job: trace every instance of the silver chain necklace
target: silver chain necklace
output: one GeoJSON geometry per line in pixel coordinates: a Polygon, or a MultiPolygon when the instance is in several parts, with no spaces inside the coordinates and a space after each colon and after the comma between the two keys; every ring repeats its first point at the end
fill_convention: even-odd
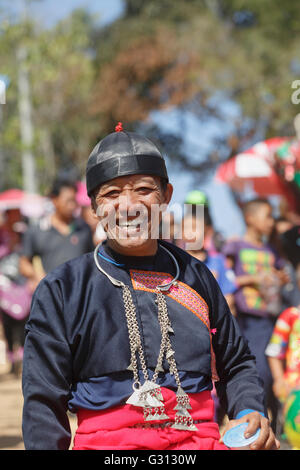
{"type": "Polygon", "coordinates": [[[173,332],[168,313],[167,305],[164,292],[168,291],[172,285],[176,285],[179,274],[179,267],[176,259],[165,246],[160,245],[169,255],[172,259],[176,268],[176,275],[169,283],[162,285],[156,286],[156,300],[158,315],[158,319],[161,332],[161,342],[157,362],[152,379],[150,381],[144,353],[135,307],[129,286],[109,275],[100,265],[98,259],[98,252],[101,242],[96,248],[94,252],[94,258],[97,268],[117,287],[122,287],[123,299],[129,339],[131,358],[128,370],[133,371],[133,392],[126,402],[128,404],[143,408],[144,416],[145,421],[162,420],[168,419],[164,407],[163,398],[160,387],[156,382],[158,378],[159,373],[164,371],[162,366],[164,358],[168,361],[170,374],[174,375],[177,386],[177,392],[176,394],[177,404],[174,409],[176,411],[175,420],[171,427],[180,430],[198,431],[191,416],[187,410],[191,408],[189,397],[184,391],[182,387],[175,359],[175,352],[172,348],[169,333],[173,332]],[[142,385],[139,378],[138,359],[141,367],[144,380],[142,385]]]}

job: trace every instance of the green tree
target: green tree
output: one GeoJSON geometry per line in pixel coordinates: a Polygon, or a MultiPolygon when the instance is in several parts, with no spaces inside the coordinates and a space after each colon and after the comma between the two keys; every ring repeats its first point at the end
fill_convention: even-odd
{"type": "MultiPolygon", "coordinates": [[[[134,127],[146,119],[150,111],[173,106],[184,109],[189,109],[196,114],[205,110],[210,114],[219,113],[209,105],[209,100],[216,92],[221,91],[241,105],[244,116],[252,120],[251,137],[257,129],[264,129],[265,136],[294,134],[293,119],[299,110],[291,103],[291,85],[299,73],[299,53],[297,33],[299,29],[300,5],[292,0],[285,1],[284,10],[280,1],[260,0],[250,2],[234,0],[194,1],[174,2],[170,0],[154,1],[127,0],[125,15],[97,36],[98,51],[97,62],[99,69],[95,87],[95,95],[91,111],[101,120],[103,133],[112,131],[114,122],[121,120],[134,127]]],[[[245,144],[244,118],[234,123],[237,130],[225,141],[229,148],[226,159],[245,144]]],[[[193,167],[188,157],[181,152],[180,158],[189,169],[209,166],[207,161],[193,167]]],[[[216,157],[217,147],[208,158],[213,166],[225,156],[216,157]]]]}
{"type": "Polygon", "coordinates": [[[1,73],[10,76],[10,85],[7,95],[7,103],[3,108],[3,114],[1,138],[1,147],[4,157],[7,176],[4,183],[4,188],[16,185],[22,187],[22,171],[20,155],[22,148],[18,110],[18,89],[17,85],[18,67],[16,52],[19,44],[26,44],[27,52],[26,64],[29,71],[32,105],[32,116],[34,131],[33,151],[37,168],[38,189],[43,190],[47,189],[61,168],[77,166],[79,175],[83,174],[84,163],[90,150],[90,146],[98,126],[97,120],[89,116],[88,109],[91,98],[90,92],[94,78],[93,52],[91,46],[91,36],[94,25],[92,17],[82,10],[76,10],[70,16],[49,29],[43,29],[32,19],[25,21],[13,21],[9,16],[2,23],[0,33],[1,73]]]}
{"type": "Polygon", "coordinates": [[[172,0],[126,0],[124,16],[106,27],[96,26],[94,18],[83,10],[74,11],[68,18],[45,30],[32,19],[25,22],[8,15],[7,2],[4,10],[5,16],[0,27],[1,73],[10,76],[10,84],[3,112],[1,139],[1,153],[4,157],[7,177],[3,183],[6,187],[22,183],[20,123],[18,113],[18,90],[17,86],[18,66],[15,52],[19,44],[26,44],[28,52],[27,60],[32,96],[34,135],[33,150],[36,162],[40,190],[44,189],[52,178],[60,169],[76,166],[83,175],[87,155],[97,140],[114,129],[115,123],[122,119],[128,129],[146,125],[150,111],[174,108],[192,113],[201,120],[214,115],[222,125],[225,119],[218,106],[212,104],[211,98],[218,93],[240,104],[243,116],[233,122],[235,130],[218,142],[207,156],[195,163],[183,149],[179,136],[164,133],[158,128],[147,128],[147,132],[162,141],[169,156],[178,160],[188,169],[204,176],[221,161],[237,152],[261,128],[265,137],[294,134],[293,119],[300,109],[291,102],[292,82],[300,77],[300,63],[298,42],[300,4],[292,0],[287,0],[284,5],[278,0],[254,0],[250,2],[239,0],[188,0],[176,2],[172,0]],[[252,127],[245,126],[248,118],[252,127]]]}

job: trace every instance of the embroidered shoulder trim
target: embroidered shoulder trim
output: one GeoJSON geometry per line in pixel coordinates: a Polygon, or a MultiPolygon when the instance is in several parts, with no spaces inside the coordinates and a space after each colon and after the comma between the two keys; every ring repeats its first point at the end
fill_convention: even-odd
{"type": "MultiPolygon", "coordinates": [[[[201,296],[197,292],[181,281],[177,281],[177,285],[172,285],[166,293],[166,295],[172,298],[191,311],[201,319],[208,329],[210,328],[209,321],[209,310],[207,304],[201,296]]],[[[145,290],[151,292],[155,292],[158,285],[166,284],[172,280],[172,276],[167,273],[148,271],[130,270],[133,287],[137,290],[145,290]]]]}

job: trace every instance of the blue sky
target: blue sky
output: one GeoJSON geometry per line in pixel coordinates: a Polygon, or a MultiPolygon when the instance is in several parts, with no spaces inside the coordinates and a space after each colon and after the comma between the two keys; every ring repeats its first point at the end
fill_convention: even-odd
{"type": "Polygon", "coordinates": [[[43,0],[44,6],[40,5],[35,7],[36,9],[39,8],[42,13],[46,12],[49,20],[54,21],[58,19],[63,16],[67,15],[72,9],[76,8],[83,7],[87,9],[96,14],[99,14],[99,19],[102,24],[110,22],[117,18],[121,13],[123,8],[123,4],[122,0],[65,0],[61,1],[53,0],[43,0]]]}
{"type": "MultiPolygon", "coordinates": [[[[82,7],[85,8],[99,16],[99,21],[103,24],[110,22],[117,18],[123,11],[123,0],[31,0],[29,8],[36,18],[37,18],[46,26],[51,26],[56,22],[70,13],[74,9],[82,7]]],[[[24,3],[24,0],[13,0],[13,6],[11,0],[5,0],[3,3],[7,5],[10,9],[14,8],[19,11],[24,3]]]]}

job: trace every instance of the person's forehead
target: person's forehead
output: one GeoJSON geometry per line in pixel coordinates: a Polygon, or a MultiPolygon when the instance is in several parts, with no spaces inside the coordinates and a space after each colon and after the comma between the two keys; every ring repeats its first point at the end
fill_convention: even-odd
{"type": "Polygon", "coordinates": [[[257,216],[258,214],[262,216],[264,215],[268,215],[270,212],[272,215],[272,207],[268,202],[264,203],[266,202],[262,203],[255,203],[250,206],[246,212],[246,215],[257,216]]]}
{"type": "Polygon", "coordinates": [[[136,175],[127,175],[118,177],[111,180],[103,184],[100,189],[105,189],[112,186],[117,186],[124,187],[125,185],[129,185],[136,184],[140,182],[142,182],[157,183],[157,179],[159,179],[155,176],[134,174],[136,175]]]}
{"type": "Polygon", "coordinates": [[[265,214],[272,214],[273,210],[271,205],[267,203],[263,204],[261,204],[259,210],[265,214]]]}
{"type": "Polygon", "coordinates": [[[62,186],[60,190],[57,196],[56,196],[57,198],[64,197],[70,197],[70,196],[74,197],[76,193],[76,189],[70,186],[62,186]]]}

